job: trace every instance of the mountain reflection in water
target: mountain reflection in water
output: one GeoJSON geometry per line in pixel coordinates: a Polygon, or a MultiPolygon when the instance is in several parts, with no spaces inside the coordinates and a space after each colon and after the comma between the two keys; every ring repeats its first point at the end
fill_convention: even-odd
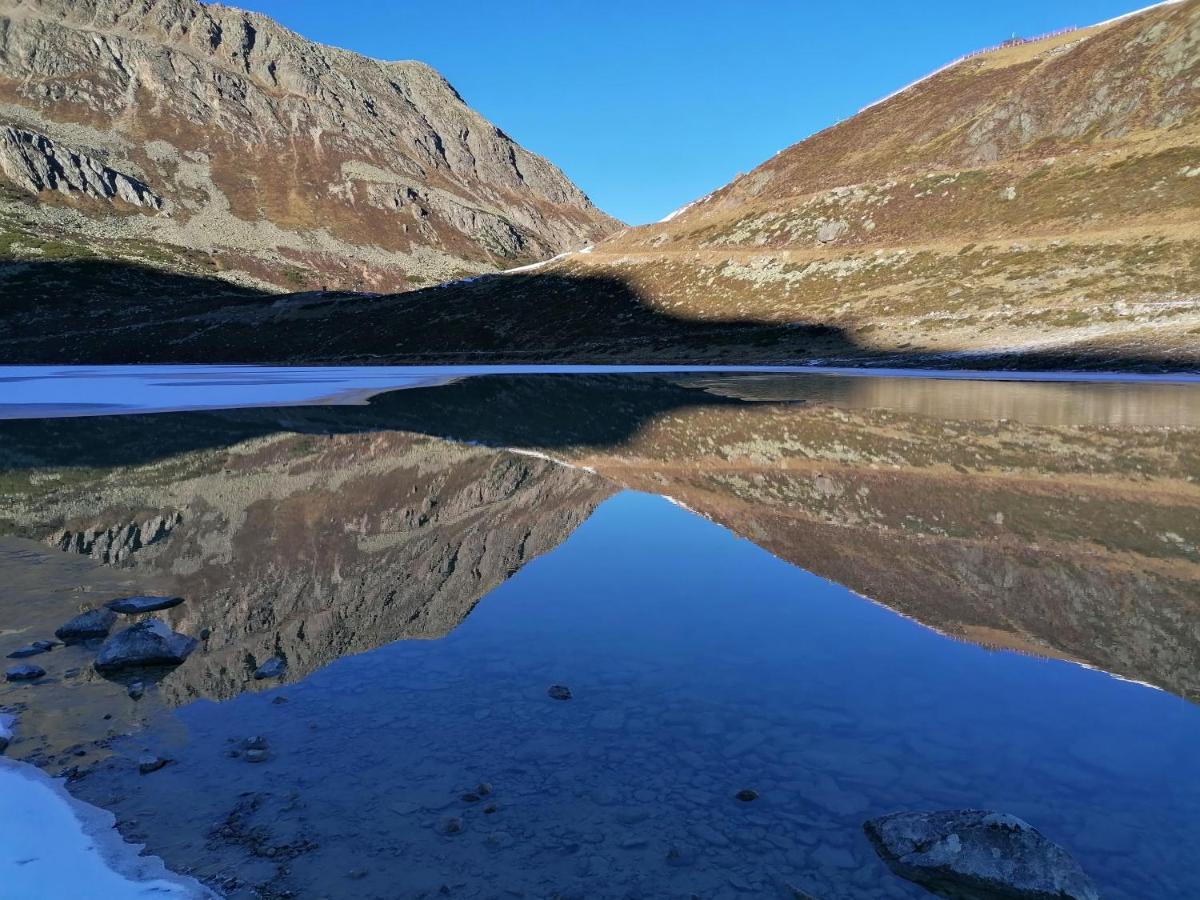
{"type": "Polygon", "coordinates": [[[141,701],[91,670],[94,647],[61,647],[42,657],[50,678],[38,686],[0,685],[0,706],[18,713],[18,734],[7,754],[79,776],[75,792],[114,811],[126,836],[238,897],[243,887],[337,897],[350,876],[363,896],[394,896],[394,856],[423,860],[404,892],[494,896],[493,882],[540,897],[571,883],[593,897],[806,889],[826,898],[910,896],[863,844],[861,818],[893,807],[1000,802],[1069,842],[1112,897],[1146,897],[1144,872],[1178,896],[1197,885],[1176,851],[1153,836],[1194,820],[1195,791],[1179,776],[1198,724],[1189,703],[1072,668],[958,646],[855,599],[838,584],[948,635],[982,646],[1080,662],[1196,700],[1200,692],[1200,466],[1196,387],[974,384],[789,375],[497,376],[377,396],[370,404],[0,422],[1,653],[46,636],[80,609],[129,592],[179,593],[187,602],[157,615],[204,643],[181,667],[158,673],[141,701]],[[437,823],[460,808],[473,779],[498,782],[499,818],[459,811],[480,832],[451,846],[437,823]],[[227,744],[261,732],[271,738],[272,762],[248,767],[227,744]],[[154,747],[177,762],[143,779],[131,760],[154,747]],[[544,683],[563,674],[579,693],[568,705],[546,699],[544,683]],[[255,668],[275,656],[288,663],[281,679],[255,680],[255,668]],[[742,786],[765,792],[746,807],[729,798],[742,786]]]}
{"type": "Polygon", "coordinates": [[[943,631],[982,644],[1070,658],[1195,699],[1200,693],[1200,637],[1191,626],[1200,614],[1200,447],[1195,437],[1200,389],[1190,386],[1023,384],[754,375],[492,377],[380,396],[367,407],[332,407],[12,422],[0,426],[0,461],[8,478],[0,518],[7,531],[144,575],[148,584],[192,598],[163,616],[187,634],[212,630],[204,652],[165,679],[162,694],[174,704],[196,697],[226,698],[252,686],[254,666],[277,653],[288,660],[290,680],[342,656],[405,637],[437,637],[453,629],[481,597],[530,559],[556,546],[619,486],[668,495],[783,558],[943,631]],[[441,439],[432,434],[541,452],[577,466],[441,439]]]}

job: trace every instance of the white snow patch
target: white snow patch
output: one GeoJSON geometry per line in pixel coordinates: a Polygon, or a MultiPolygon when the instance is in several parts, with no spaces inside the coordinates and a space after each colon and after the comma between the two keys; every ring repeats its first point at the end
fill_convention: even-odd
{"type": "Polygon", "coordinates": [[[1175,5],[1185,0],[1162,0],[1162,1],[1104,21],[1088,27],[1099,27],[1109,25],[1154,9],[1160,7],[1170,5],[1175,5]]]}
{"type": "Polygon", "coordinates": [[[28,764],[0,758],[0,895],[25,900],[54,900],[68,897],[76,900],[143,900],[147,898],[180,898],[184,900],[217,900],[217,895],[194,880],[172,874],[158,858],[137,855],[142,846],[124,843],[114,828],[115,816],[72,798],[61,784],[28,764]]]}
{"type": "Polygon", "coordinates": [[[690,202],[670,213],[658,222],[658,224],[666,223],[671,221],[693,207],[708,202],[715,192],[711,192],[698,199],[690,202]]]}
{"type": "MultiPolygon", "coordinates": [[[[927,80],[948,70],[968,59],[976,57],[999,47],[973,51],[958,58],[893,92],[882,98],[863,107],[858,111],[861,113],[892,99],[927,80]]],[[[1093,25],[1085,26],[1074,30],[1082,30],[1106,26],[1143,13],[1159,7],[1181,3],[1186,0],[1163,0],[1161,2],[1153,4],[1093,25]]]]}
{"type": "Polygon", "coordinates": [[[699,201],[692,201],[670,213],[659,221],[659,224],[666,223],[671,221],[691,208],[699,201]]]}
{"type": "Polygon", "coordinates": [[[509,274],[533,271],[565,258],[571,255],[570,251],[556,255],[549,259],[526,265],[505,270],[501,270],[498,274],[509,274]]]}
{"type": "Polygon", "coordinates": [[[559,458],[554,457],[543,452],[523,448],[509,447],[504,447],[506,451],[518,455],[540,459],[565,468],[596,474],[596,471],[593,467],[575,464],[559,458]]]}

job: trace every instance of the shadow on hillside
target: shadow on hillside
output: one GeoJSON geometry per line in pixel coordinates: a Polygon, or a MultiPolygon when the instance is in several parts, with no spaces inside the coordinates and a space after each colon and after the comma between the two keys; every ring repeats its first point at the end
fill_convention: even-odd
{"type": "Polygon", "coordinates": [[[176,275],[118,262],[80,261],[0,263],[0,364],[232,363],[416,363],[502,361],[547,362],[736,361],[736,357],[806,358],[814,352],[848,352],[854,347],[838,330],[818,324],[770,325],[733,321],[687,321],[651,309],[638,293],[619,279],[535,274],[485,277],[422,290],[387,296],[324,292],[276,295],[239,288],[214,277],[176,275]]]}
{"type": "Polygon", "coordinates": [[[124,263],[81,260],[0,263],[0,363],[181,363],[374,364],[500,362],[791,364],[819,361],[866,366],[913,366],[951,368],[1176,371],[1194,369],[1195,361],[1151,354],[1080,351],[1030,352],[956,358],[912,348],[891,353],[864,346],[842,329],[819,321],[765,322],[725,319],[696,320],[674,316],[648,304],[636,287],[617,277],[539,272],[481,278],[388,296],[324,292],[276,295],[240,288],[213,277],[175,275],[124,263]]]}

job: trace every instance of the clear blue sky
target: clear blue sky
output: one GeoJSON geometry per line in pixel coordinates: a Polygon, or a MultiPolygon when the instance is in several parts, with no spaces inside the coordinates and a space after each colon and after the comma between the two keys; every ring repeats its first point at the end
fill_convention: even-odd
{"type": "Polygon", "coordinates": [[[265,13],[307,37],[383,59],[421,59],[441,71],[471,105],[523,145],[555,162],[603,209],[634,225],[652,221],[721,185],[777,152],[963,53],[1012,37],[1101,21],[1146,5],[1150,0],[1014,0],[981,4],[960,0],[825,2],[770,0],[591,0],[528,0],[516,3],[470,0],[224,0],[265,13]]]}

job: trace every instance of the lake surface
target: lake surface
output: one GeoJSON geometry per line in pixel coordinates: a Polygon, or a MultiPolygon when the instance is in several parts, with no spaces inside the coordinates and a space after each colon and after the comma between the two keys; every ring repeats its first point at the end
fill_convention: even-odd
{"type": "MultiPolygon", "coordinates": [[[[45,637],[80,610],[132,593],[173,593],[186,601],[155,616],[202,643],[181,667],[108,680],[91,669],[96,645],[63,646],[31,659],[48,673],[36,683],[0,685],[0,713],[16,719],[6,756],[64,776],[74,797],[115,814],[121,836],[227,897],[923,897],[881,863],[861,830],[865,819],[893,811],[988,807],[1022,816],[1078,859],[1106,898],[1200,897],[1200,762],[1200,385],[1183,380],[934,378],[771,370],[618,371],[121,369],[5,371],[0,435],[0,654],[45,637]],[[279,677],[255,679],[256,668],[273,657],[287,662],[279,677]],[[147,755],[171,761],[148,775],[137,772],[147,755]],[[567,685],[571,699],[551,699],[550,685],[567,685]]],[[[0,790],[0,821],[16,818],[0,790]]]]}

